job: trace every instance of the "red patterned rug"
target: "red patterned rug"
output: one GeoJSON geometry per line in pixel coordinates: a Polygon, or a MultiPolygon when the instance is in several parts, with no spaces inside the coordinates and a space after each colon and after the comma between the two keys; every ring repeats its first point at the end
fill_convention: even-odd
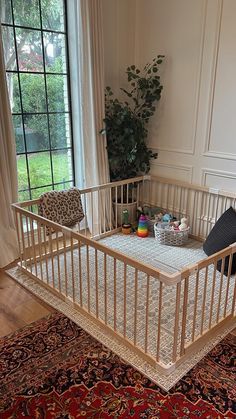
{"type": "Polygon", "coordinates": [[[230,334],[217,346],[167,393],[161,389],[93,338],[62,314],[57,313],[43,319],[20,331],[0,340],[0,418],[72,419],[77,418],[139,418],[144,419],[169,418],[236,418],[236,336],[230,334]]]}

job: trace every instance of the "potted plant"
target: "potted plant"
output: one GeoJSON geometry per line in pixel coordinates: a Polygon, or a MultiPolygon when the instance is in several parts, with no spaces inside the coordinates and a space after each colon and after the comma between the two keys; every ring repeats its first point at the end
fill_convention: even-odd
{"type": "MultiPolygon", "coordinates": [[[[126,71],[128,82],[128,88],[119,88],[125,96],[124,102],[114,96],[111,87],[106,87],[105,92],[105,128],[100,132],[105,132],[107,137],[107,146],[110,174],[110,180],[115,181],[135,177],[149,172],[150,168],[150,161],[157,158],[157,153],[153,153],[147,146],[148,123],[156,110],[157,102],[160,100],[163,87],[160,81],[159,68],[165,56],[159,55],[149,63],[145,65],[141,72],[135,65],[129,66],[126,71]]],[[[130,197],[124,196],[122,201],[127,203],[130,197]]]]}

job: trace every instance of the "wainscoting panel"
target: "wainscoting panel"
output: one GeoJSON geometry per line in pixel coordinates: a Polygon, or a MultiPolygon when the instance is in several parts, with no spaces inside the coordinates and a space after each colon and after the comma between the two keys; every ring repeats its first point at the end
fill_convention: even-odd
{"type": "Polygon", "coordinates": [[[215,187],[229,191],[235,192],[236,188],[236,173],[224,171],[222,170],[215,170],[206,168],[202,168],[202,183],[204,186],[215,187]]]}

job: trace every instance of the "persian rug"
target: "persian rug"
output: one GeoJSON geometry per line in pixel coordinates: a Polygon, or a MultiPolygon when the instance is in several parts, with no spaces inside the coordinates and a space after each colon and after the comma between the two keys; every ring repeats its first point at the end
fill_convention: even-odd
{"type": "Polygon", "coordinates": [[[139,418],[143,419],[170,418],[236,418],[236,366],[235,362],[236,338],[235,334],[229,334],[167,393],[79,327],[62,313],[53,314],[0,340],[0,418],[35,418],[39,419],[64,418],[72,419],[77,418],[139,418]]]}

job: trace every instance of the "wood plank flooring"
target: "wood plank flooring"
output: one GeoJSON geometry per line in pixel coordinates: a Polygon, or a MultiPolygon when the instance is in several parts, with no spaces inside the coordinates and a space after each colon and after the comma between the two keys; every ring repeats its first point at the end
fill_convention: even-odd
{"type": "Polygon", "coordinates": [[[26,290],[7,275],[3,269],[0,269],[0,337],[5,336],[41,318],[46,316],[55,310],[26,290]]]}

